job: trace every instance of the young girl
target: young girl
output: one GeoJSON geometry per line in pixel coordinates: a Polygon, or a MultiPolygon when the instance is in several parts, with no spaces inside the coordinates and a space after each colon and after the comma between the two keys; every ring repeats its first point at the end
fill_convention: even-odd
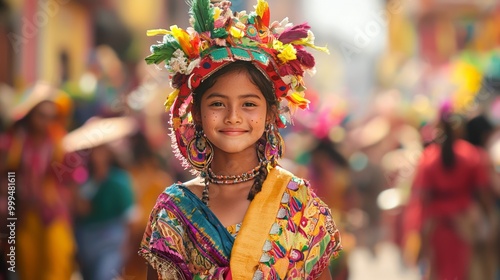
{"type": "Polygon", "coordinates": [[[243,12],[233,15],[228,0],[211,7],[209,1],[191,1],[192,28],[185,31],[173,25],[170,30],[154,30],[151,34],[165,34],[163,43],[152,47],[153,54],[146,61],[153,63],[165,61],[167,68],[172,74],[172,85],[176,90],[166,99],[167,110],[172,106],[171,119],[174,150],[185,166],[193,169],[197,177],[191,181],[170,186],[160,195],[152,212],[139,252],[150,264],[149,279],[330,279],[327,267],[331,257],[336,255],[340,248],[340,238],[329,209],[313,192],[308,183],[278,166],[284,144],[277,128],[284,126],[292,111],[299,107],[306,109],[308,102],[303,96],[303,72],[314,68],[314,58],[305,50],[306,46],[314,47],[313,36],[306,24],[293,27],[285,23],[270,23],[267,2],[259,1],[253,14],[243,12]]]}

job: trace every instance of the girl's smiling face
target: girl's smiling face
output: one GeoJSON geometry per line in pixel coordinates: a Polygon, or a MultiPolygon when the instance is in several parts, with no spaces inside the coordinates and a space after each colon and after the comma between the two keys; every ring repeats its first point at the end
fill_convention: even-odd
{"type": "Polygon", "coordinates": [[[217,79],[213,86],[206,91],[201,98],[201,112],[200,119],[204,132],[216,150],[230,154],[250,152],[256,154],[256,143],[264,133],[265,129],[267,110],[267,102],[259,88],[254,84],[245,70],[239,70],[224,74],[217,79]]]}

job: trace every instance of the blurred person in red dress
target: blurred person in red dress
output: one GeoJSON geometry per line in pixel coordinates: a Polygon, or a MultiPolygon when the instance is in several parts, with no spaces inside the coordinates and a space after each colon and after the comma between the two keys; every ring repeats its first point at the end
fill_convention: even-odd
{"type": "Polygon", "coordinates": [[[489,183],[488,171],[481,162],[481,158],[476,147],[460,139],[463,128],[463,118],[452,113],[451,106],[445,104],[440,110],[440,118],[439,127],[441,132],[435,140],[425,148],[417,165],[412,190],[421,210],[420,227],[422,245],[420,259],[429,264],[429,269],[426,273],[429,279],[468,279],[472,253],[472,243],[476,236],[477,224],[482,211],[488,215],[491,209],[487,197],[487,187],[489,183]]]}

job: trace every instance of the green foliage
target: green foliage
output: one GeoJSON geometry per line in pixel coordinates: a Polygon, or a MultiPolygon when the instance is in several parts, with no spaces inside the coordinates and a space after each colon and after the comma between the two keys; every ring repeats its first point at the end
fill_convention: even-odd
{"type": "Polygon", "coordinates": [[[188,0],[187,2],[190,7],[189,13],[193,17],[194,21],[194,25],[193,27],[198,33],[202,33],[206,31],[212,31],[214,28],[214,18],[213,20],[214,9],[210,5],[210,0],[188,0]]]}
{"type": "Polygon", "coordinates": [[[169,34],[164,36],[164,43],[152,46],[151,49],[152,54],[146,57],[145,60],[147,64],[158,64],[164,61],[169,61],[173,54],[176,50],[181,48],[174,36],[169,34]]]}

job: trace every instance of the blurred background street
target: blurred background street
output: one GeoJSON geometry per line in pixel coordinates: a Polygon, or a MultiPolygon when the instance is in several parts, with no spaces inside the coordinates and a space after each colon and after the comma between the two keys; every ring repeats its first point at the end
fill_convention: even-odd
{"type": "MultiPolygon", "coordinates": [[[[279,163],[297,175],[308,179],[318,194],[332,209],[335,220],[342,234],[343,254],[329,266],[334,280],[449,279],[500,280],[500,0],[442,0],[269,0],[272,21],[280,21],[285,17],[295,24],[310,22],[317,46],[328,46],[330,54],[315,52],[317,74],[307,77],[307,98],[312,101],[309,110],[295,114],[294,123],[282,131],[286,146],[285,156],[279,163]]],[[[7,221],[9,194],[7,175],[8,171],[16,173],[16,273],[9,271],[9,228],[0,228],[0,279],[55,279],[145,279],[146,267],[137,252],[151,210],[159,193],[173,182],[189,180],[190,176],[171,152],[168,118],[163,103],[171,89],[167,70],[144,63],[151,45],[162,38],[145,36],[147,29],[189,26],[187,3],[177,0],[0,0],[0,220],[7,221]]],[[[254,0],[233,0],[232,11],[253,10],[254,0]]]]}

